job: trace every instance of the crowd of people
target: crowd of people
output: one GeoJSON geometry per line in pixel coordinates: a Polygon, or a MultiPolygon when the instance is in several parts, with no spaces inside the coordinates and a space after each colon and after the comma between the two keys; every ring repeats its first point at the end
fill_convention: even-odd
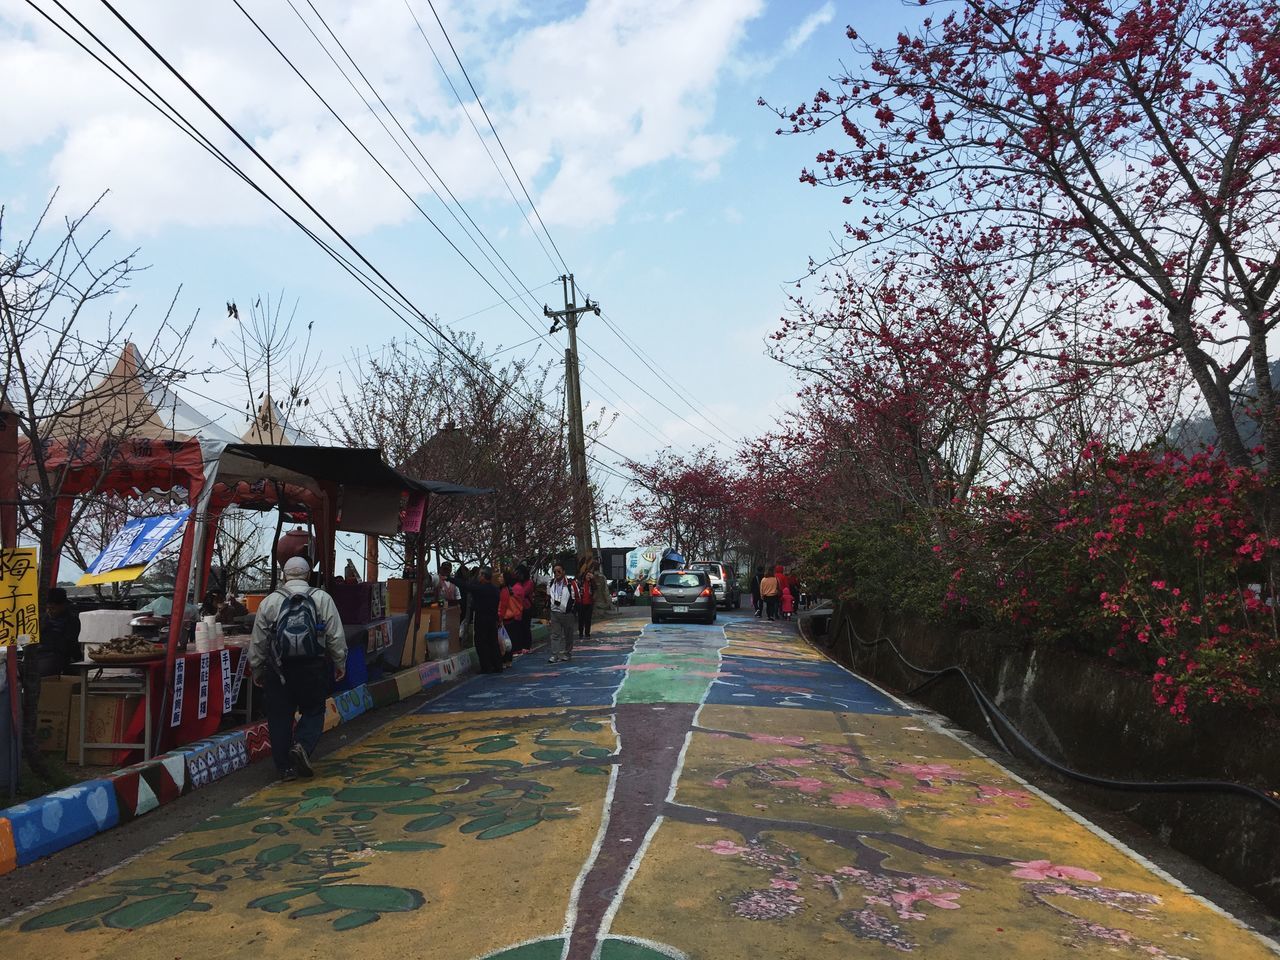
{"type": "Polygon", "coordinates": [[[817,600],[794,573],[786,573],[783,565],[776,565],[771,573],[763,565],[757,568],[752,580],[751,591],[755,617],[771,621],[791,619],[798,610],[807,609],[817,600]]]}
{"type": "Polygon", "coordinates": [[[590,638],[595,600],[595,563],[593,559],[583,565],[575,578],[569,578],[562,565],[556,564],[550,581],[544,585],[537,584],[526,565],[496,570],[488,565],[471,570],[463,566],[456,570],[447,562],[439,568],[438,593],[442,601],[460,607],[460,619],[472,637],[482,673],[499,673],[517,657],[527,654],[533,645],[532,626],[536,601],[545,606],[551,626],[549,662],[572,661],[575,640],[590,638]],[[538,596],[545,589],[545,598],[538,596]]]}

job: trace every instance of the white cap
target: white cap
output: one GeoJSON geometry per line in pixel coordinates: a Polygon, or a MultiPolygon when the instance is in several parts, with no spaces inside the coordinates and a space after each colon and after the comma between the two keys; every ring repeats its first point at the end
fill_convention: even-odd
{"type": "Polygon", "coordinates": [[[311,572],[311,567],[309,562],[305,558],[295,556],[286,561],[283,568],[285,579],[304,579],[308,578],[311,572]]]}

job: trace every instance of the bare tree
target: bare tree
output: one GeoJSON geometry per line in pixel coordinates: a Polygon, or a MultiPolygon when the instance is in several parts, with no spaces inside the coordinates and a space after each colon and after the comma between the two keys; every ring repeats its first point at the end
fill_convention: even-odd
{"type": "Polygon", "coordinates": [[[284,311],[284,294],[274,299],[269,295],[256,297],[245,318],[234,300],[227,303],[228,317],[237,321],[235,332],[224,342],[214,341],[230,364],[228,372],[241,384],[245,392],[245,418],[251,425],[248,437],[256,442],[269,443],[288,442],[292,431],[304,433],[311,397],[320,379],[319,355],[312,352],[312,320],[300,335],[294,330],[299,301],[294,302],[286,318],[284,311]]]}
{"type": "Polygon", "coordinates": [[[88,221],[95,207],[54,227],[51,211],[56,194],[25,235],[11,230],[5,209],[0,206],[0,331],[4,347],[0,359],[0,389],[15,409],[20,437],[27,451],[20,494],[19,535],[40,545],[42,582],[47,582],[53,566],[57,503],[64,494],[81,493],[70,518],[72,529],[89,508],[123,442],[145,429],[155,439],[154,409],[134,400],[140,387],[150,395],[170,397],[169,389],[193,373],[185,352],[196,318],[182,327],[174,322],[177,292],[151,339],[138,346],[130,338],[134,307],[118,317],[109,307],[113,296],[125,289],[140,268],[136,249],[120,257],[108,252],[108,233],[91,231],[88,221]],[[69,463],[51,453],[60,449],[100,468],[96,479],[84,491],[68,489],[69,463]],[[104,369],[104,360],[122,356],[115,368],[104,369]]]}

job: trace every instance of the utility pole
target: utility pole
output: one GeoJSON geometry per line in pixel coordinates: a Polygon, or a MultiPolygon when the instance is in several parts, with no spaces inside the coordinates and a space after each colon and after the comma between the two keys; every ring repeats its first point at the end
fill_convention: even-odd
{"type": "Polygon", "coordinates": [[[575,544],[579,565],[594,552],[591,545],[591,502],[586,455],[576,331],[580,315],[587,313],[601,314],[599,304],[585,298],[582,306],[576,304],[576,286],[573,275],[560,276],[563,288],[564,310],[554,311],[544,305],[544,314],[553,321],[550,332],[557,333],[563,323],[569,333],[569,346],[565,354],[566,393],[569,410],[568,422],[571,480],[573,487],[572,507],[575,544]]]}

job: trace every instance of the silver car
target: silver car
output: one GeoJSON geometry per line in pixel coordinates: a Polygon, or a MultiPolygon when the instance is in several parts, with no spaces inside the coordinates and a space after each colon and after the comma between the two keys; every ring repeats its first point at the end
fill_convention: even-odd
{"type": "Polygon", "coordinates": [[[654,624],[673,618],[691,618],[707,624],[716,622],[716,600],[707,571],[679,571],[661,572],[656,585],[651,589],[651,619],[654,624]]]}

